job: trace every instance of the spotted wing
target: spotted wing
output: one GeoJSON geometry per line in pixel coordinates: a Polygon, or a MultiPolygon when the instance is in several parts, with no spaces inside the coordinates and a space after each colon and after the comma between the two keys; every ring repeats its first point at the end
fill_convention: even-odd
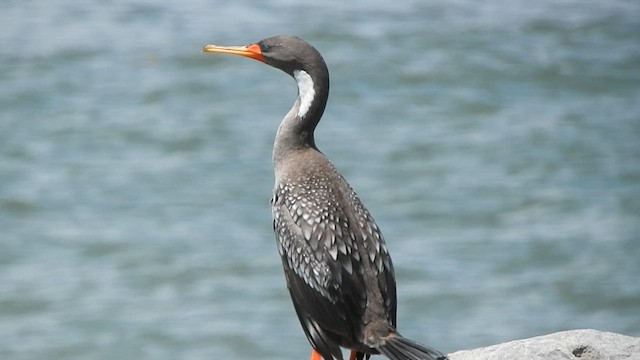
{"type": "Polygon", "coordinates": [[[341,358],[338,346],[346,340],[352,342],[354,330],[366,306],[366,290],[362,276],[357,267],[360,257],[353,234],[349,231],[350,224],[347,216],[338,205],[337,195],[327,188],[306,189],[299,186],[285,184],[277,187],[272,200],[273,223],[289,289],[299,318],[311,343],[326,359],[341,358]]]}
{"type": "MultiPolygon", "coordinates": [[[[355,331],[361,329],[367,301],[366,277],[374,276],[383,295],[387,314],[395,327],[396,297],[393,267],[379,230],[368,212],[345,181],[343,189],[348,189],[346,193],[336,193],[333,189],[323,186],[324,181],[305,181],[306,187],[287,184],[277,186],[272,203],[273,209],[274,227],[289,289],[300,320],[311,343],[326,357],[339,351],[335,344],[357,344],[355,331]],[[370,263],[370,272],[365,274],[364,261],[370,263]],[[308,184],[317,184],[312,188],[308,188],[308,184]],[[326,348],[327,354],[323,353],[322,348],[326,348]]],[[[342,355],[332,355],[338,358],[342,355]]]]}

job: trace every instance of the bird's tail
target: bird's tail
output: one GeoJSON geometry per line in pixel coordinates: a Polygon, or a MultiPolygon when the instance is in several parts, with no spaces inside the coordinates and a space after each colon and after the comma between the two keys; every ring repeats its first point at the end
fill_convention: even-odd
{"type": "Polygon", "coordinates": [[[387,357],[392,360],[445,360],[447,359],[446,355],[437,350],[417,343],[411,340],[405,338],[396,333],[386,338],[384,344],[377,347],[378,351],[387,357]]]}

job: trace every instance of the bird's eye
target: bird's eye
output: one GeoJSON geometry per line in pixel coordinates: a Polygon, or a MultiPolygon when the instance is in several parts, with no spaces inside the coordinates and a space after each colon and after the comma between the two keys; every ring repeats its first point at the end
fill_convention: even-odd
{"type": "Polygon", "coordinates": [[[263,52],[267,52],[272,50],[274,48],[280,46],[280,44],[261,44],[261,49],[263,52]]]}

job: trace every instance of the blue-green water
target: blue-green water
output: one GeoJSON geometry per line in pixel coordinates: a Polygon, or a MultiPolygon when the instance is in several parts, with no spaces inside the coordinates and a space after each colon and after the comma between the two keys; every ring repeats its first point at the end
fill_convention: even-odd
{"type": "Polygon", "coordinates": [[[202,44],[246,44],[279,33],[297,34],[315,44],[324,55],[332,75],[332,92],[327,110],[317,132],[317,143],[350,181],[382,227],[397,268],[400,330],[408,336],[448,352],[566,329],[593,328],[640,336],[640,35],[640,4],[636,1],[368,1],[303,3],[299,1],[3,1],[0,13],[0,359],[306,359],[310,351],[288,298],[271,228],[268,201],[273,180],[270,149],[277,125],[295,97],[295,83],[284,74],[252,60],[200,54],[202,44]]]}

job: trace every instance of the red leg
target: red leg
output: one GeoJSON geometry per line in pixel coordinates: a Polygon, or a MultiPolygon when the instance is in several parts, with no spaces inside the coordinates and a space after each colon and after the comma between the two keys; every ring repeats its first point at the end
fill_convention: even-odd
{"type": "Polygon", "coordinates": [[[357,351],[355,350],[351,350],[350,356],[349,359],[352,360],[356,360],[357,355],[357,351]]]}
{"type": "Polygon", "coordinates": [[[312,351],[311,360],[322,360],[322,357],[320,353],[318,353],[314,348],[312,351]]]}

